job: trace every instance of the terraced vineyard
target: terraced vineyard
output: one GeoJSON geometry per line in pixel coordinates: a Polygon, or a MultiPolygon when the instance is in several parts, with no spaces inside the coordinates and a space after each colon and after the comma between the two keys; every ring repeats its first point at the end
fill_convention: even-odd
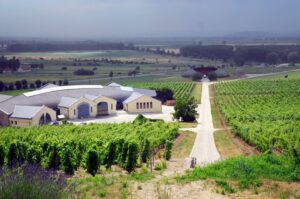
{"type": "Polygon", "coordinates": [[[295,149],[300,151],[300,79],[284,80],[285,79],[277,80],[252,80],[244,81],[222,82],[215,85],[216,96],[218,105],[222,114],[227,122],[231,127],[232,131],[250,144],[256,146],[263,151],[268,151],[279,150],[285,152],[290,152],[295,149]]]}
{"type": "Polygon", "coordinates": [[[140,83],[137,83],[130,85],[138,88],[144,88],[155,89],[168,88],[172,90],[174,94],[174,97],[175,99],[180,98],[184,98],[182,99],[188,98],[190,97],[193,90],[196,85],[196,83],[190,82],[144,82],[140,83]]]}

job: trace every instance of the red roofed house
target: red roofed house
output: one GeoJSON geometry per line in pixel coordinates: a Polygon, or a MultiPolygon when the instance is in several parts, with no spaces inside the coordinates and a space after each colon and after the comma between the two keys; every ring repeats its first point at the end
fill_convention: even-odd
{"type": "Polygon", "coordinates": [[[32,68],[30,64],[21,64],[19,68],[18,67],[18,72],[24,73],[27,72],[31,72],[32,70],[32,68]]]}

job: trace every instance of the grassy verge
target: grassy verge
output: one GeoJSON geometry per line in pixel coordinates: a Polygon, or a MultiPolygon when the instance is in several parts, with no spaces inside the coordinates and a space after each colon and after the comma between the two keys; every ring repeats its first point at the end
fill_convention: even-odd
{"type": "Polygon", "coordinates": [[[211,106],[211,110],[213,122],[214,127],[217,128],[222,128],[222,125],[219,111],[218,110],[218,109],[215,98],[215,94],[214,85],[210,85],[209,88],[210,100],[211,106]]]}
{"type": "Polygon", "coordinates": [[[29,92],[33,90],[27,89],[20,89],[22,90],[18,90],[8,91],[0,92],[0,94],[6,95],[15,96],[22,94],[26,92],[29,92]]]}
{"type": "Polygon", "coordinates": [[[179,123],[180,128],[196,128],[198,125],[198,123],[196,122],[179,122],[179,123]]]}
{"type": "Polygon", "coordinates": [[[183,131],[185,132],[181,132],[179,136],[174,142],[173,150],[172,151],[172,158],[185,158],[189,156],[193,146],[196,136],[197,135],[193,132],[187,131],[183,131]]]}
{"type": "Polygon", "coordinates": [[[260,186],[263,180],[270,180],[292,182],[292,181],[299,182],[300,180],[300,169],[299,165],[295,165],[295,160],[291,158],[285,156],[265,155],[260,155],[256,156],[252,156],[248,157],[242,156],[229,159],[209,165],[203,168],[199,167],[191,171],[189,171],[183,176],[177,177],[178,182],[189,182],[208,178],[216,180],[221,180],[223,181],[230,180],[238,182],[238,187],[242,189],[252,187],[256,187],[260,186]]]}
{"type": "Polygon", "coordinates": [[[233,142],[233,141],[230,134],[223,130],[219,130],[219,131],[214,132],[214,138],[216,146],[222,158],[228,158],[237,156],[242,155],[242,153],[239,149],[233,142]]]}
{"type": "Polygon", "coordinates": [[[201,99],[202,87],[201,83],[196,83],[194,89],[192,91],[191,96],[194,97],[197,103],[201,103],[201,99]]]}

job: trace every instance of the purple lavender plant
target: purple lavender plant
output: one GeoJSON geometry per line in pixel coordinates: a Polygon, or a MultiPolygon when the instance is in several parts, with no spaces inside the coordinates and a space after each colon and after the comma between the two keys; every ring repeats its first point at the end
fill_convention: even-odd
{"type": "Polygon", "coordinates": [[[64,198],[68,193],[67,189],[66,176],[65,174],[56,172],[55,170],[43,170],[40,166],[36,165],[27,165],[29,164],[18,167],[15,167],[10,169],[6,168],[0,168],[0,199],[8,198],[37,199],[41,198],[46,199],[55,199],[64,198]]]}

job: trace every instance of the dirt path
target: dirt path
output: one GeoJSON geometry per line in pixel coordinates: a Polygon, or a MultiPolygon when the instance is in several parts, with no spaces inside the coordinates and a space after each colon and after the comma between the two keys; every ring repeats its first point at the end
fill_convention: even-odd
{"type": "Polygon", "coordinates": [[[202,82],[202,91],[201,104],[198,109],[198,111],[200,115],[198,120],[199,124],[195,130],[197,134],[195,142],[193,148],[191,152],[190,157],[195,157],[197,160],[197,164],[201,166],[217,161],[220,159],[220,155],[215,145],[214,138],[213,134],[216,129],[214,129],[213,124],[211,112],[211,107],[209,95],[209,86],[211,83],[206,79],[205,78],[202,82]]]}

